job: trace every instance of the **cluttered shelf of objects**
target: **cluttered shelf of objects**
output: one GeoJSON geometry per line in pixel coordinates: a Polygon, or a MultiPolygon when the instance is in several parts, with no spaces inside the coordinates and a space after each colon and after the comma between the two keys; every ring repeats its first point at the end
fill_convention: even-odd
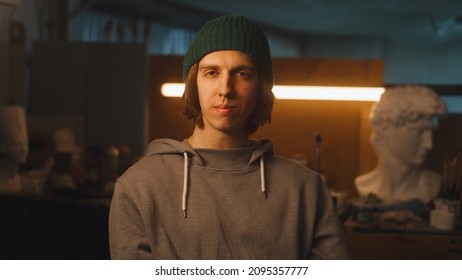
{"type": "MultiPolygon", "coordinates": [[[[119,167],[119,151],[114,147],[103,148],[89,147],[86,151],[84,159],[80,150],[56,151],[44,154],[31,149],[28,155],[28,160],[17,169],[17,175],[20,179],[18,184],[12,184],[0,185],[0,227],[8,230],[0,231],[0,259],[30,259],[34,260],[51,259],[109,259],[109,246],[107,226],[110,206],[115,180],[121,171],[119,167]]],[[[32,138],[32,143],[35,144],[36,139],[32,138]]],[[[58,131],[66,133],[66,129],[58,131]]]]}
{"type": "Polygon", "coordinates": [[[435,217],[435,207],[447,207],[451,202],[436,198],[436,204],[440,203],[445,205],[438,206],[422,204],[418,199],[397,203],[382,203],[375,201],[376,197],[372,196],[366,201],[353,201],[343,210],[342,214],[347,235],[347,242],[351,252],[351,259],[462,259],[462,230],[460,216],[455,220],[456,224],[451,224],[455,219],[450,219],[445,222],[441,217],[435,217]],[[371,204],[371,200],[376,202],[371,204]]]}
{"type": "Polygon", "coordinates": [[[372,233],[376,232],[391,233],[410,233],[414,234],[445,235],[460,235],[462,242],[462,229],[440,230],[431,225],[428,221],[424,220],[420,221],[407,222],[401,223],[397,223],[382,221],[373,221],[364,223],[356,221],[352,219],[347,219],[344,223],[345,227],[355,232],[368,232],[372,233]]]}
{"type": "Polygon", "coordinates": [[[344,223],[347,234],[347,243],[350,250],[351,258],[357,260],[462,260],[462,230],[457,230],[445,231],[432,229],[426,222],[408,227],[407,226],[383,225],[358,223],[349,220],[344,223]]]}
{"type": "Polygon", "coordinates": [[[81,118],[54,118],[27,119],[23,108],[19,106],[5,106],[0,108],[0,143],[6,152],[0,156],[0,229],[0,259],[109,259],[108,224],[109,209],[116,178],[131,164],[130,148],[125,145],[92,146],[84,145],[82,132],[83,124],[81,118]]]}

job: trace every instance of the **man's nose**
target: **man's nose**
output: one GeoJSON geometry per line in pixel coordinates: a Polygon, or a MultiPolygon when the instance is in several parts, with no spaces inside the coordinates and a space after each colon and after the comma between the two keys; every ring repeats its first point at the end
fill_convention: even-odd
{"type": "Polygon", "coordinates": [[[233,85],[232,76],[231,78],[229,74],[223,74],[220,82],[219,95],[221,97],[231,98],[233,95],[233,85]]]}

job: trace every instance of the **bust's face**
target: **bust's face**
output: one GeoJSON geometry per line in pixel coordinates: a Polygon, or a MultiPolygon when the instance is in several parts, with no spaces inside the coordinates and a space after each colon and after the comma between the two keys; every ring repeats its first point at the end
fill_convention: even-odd
{"type": "Polygon", "coordinates": [[[25,163],[27,159],[28,151],[28,145],[27,141],[19,141],[19,140],[10,144],[10,146],[7,153],[10,160],[14,162],[19,164],[21,163],[25,163]]]}
{"type": "Polygon", "coordinates": [[[5,153],[7,160],[8,160],[17,164],[25,163],[26,161],[29,150],[28,145],[28,141],[27,136],[22,133],[16,131],[12,131],[11,133],[6,136],[2,145],[1,150],[5,153]]]}
{"type": "Polygon", "coordinates": [[[0,107],[0,151],[2,154],[2,160],[5,160],[11,163],[17,164],[26,163],[29,147],[26,118],[22,108],[18,106],[6,106],[4,107],[0,107]]]}
{"type": "Polygon", "coordinates": [[[409,123],[399,126],[395,126],[391,125],[387,127],[382,140],[385,149],[382,156],[386,157],[389,156],[393,156],[403,163],[412,166],[419,166],[423,164],[428,151],[432,148],[433,136],[433,129],[428,120],[423,119],[415,122],[409,123]]]}

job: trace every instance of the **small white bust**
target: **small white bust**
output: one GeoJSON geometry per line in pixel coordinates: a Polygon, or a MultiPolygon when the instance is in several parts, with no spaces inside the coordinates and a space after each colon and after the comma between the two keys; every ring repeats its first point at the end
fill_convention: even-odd
{"type": "Polygon", "coordinates": [[[0,191],[5,192],[22,192],[22,187],[21,178],[19,174],[19,166],[26,161],[28,153],[28,146],[27,125],[24,111],[21,106],[4,106],[0,108],[0,191]]]}
{"type": "Polygon", "coordinates": [[[372,133],[370,141],[378,157],[377,166],[370,172],[356,177],[355,181],[356,189],[362,197],[372,193],[387,202],[400,202],[418,198],[424,203],[428,203],[438,194],[441,184],[441,175],[435,172],[422,167],[428,152],[433,146],[433,130],[438,124],[439,118],[446,115],[446,106],[434,91],[427,87],[415,86],[399,86],[385,90],[380,100],[374,105],[369,117],[372,127],[372,133]]]}

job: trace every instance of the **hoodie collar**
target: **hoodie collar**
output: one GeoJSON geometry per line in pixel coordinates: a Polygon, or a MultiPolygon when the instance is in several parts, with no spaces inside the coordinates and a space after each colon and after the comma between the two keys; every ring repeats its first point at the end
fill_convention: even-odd
{"type": "Polygon", "coordinates": [[[185,139],[181,142],[176,140],[165,138],[160,138],[151,142],[146,151],[146,156],[166,154],[177,154],[182,156],[186,152],[191,161],[203,167],[208,164],[200,154],[204,151],[208,154],[221,153],[230,158],[237,157],[247,157],[246,160],[248,166],[257,163],[262,156],[268,154],[273,154],[273,142],[269,139],[265,139],[261,140],[251,139],[251,147],[246,148],[219,150],[207,149],[199,149],[195,150],[189,143],[187,139],[185,139]],[[250,157],[241,155],[247,151],[250,153],[247,149],[252,149],[250,157]]]}

